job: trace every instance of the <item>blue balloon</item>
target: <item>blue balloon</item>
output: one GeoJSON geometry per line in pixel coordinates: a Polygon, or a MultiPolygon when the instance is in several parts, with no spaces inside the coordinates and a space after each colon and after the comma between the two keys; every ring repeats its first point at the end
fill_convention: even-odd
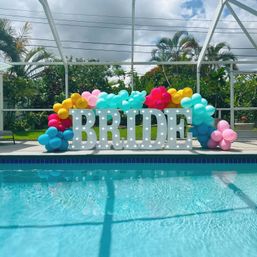
{"type": "Polygon", "coordinates": [[[50,138],[52,138],[56,137],[58,133],[58,129],[55,127],[49,127],[46,132],[46,134],[48,134],[50,138]]]}
{"type": "Polygon", "coordinates": [[[63,139],[61,145],[59,149],[61,151],[67,151],[68,149],[68,145],[69,147],[68,141],[64,140],[63,139]]]}
{"type": "Polygon", "coordinates": [[[203,123],[204,124],[202,124],[198,126],[197,127],[197,128],[199,135],[208,135],[209,129],[207,125],[203,123]]]}
{"type": "Polygon", "coordinates": [[[44,135],[40,135],[38,138],[38,142],[42,145],[47,145],[49,142],[50,138],[48,134],[42,134],[44,135]]]}
{"type": "Polygon", "coordinates": [[[64,140],[68,140],[66,141],[71,140],[72,140],[74,136],[74,132],[70,129],[68,129],[63,132],[63,136],[64,140]]]}
{"type": "Polygon", "coordinates": [[[208,136],[210,135],[200,135],[197,137],[200,143],[203,144],[207,143],[210,137],[208,136]]]}
{"type": "Polygon", "coordinates": [[[189,132],[191,132],[193,137],[197,137],[198,135],[198,131],[196,127],[191,127],[189,130],[189,132]]]}
{"type": "Polygon", "coordinates": [[[59,147],[60,149],[61,143],[62,145],[62,140],[60,138],[56,137],[51,139],[50,138],[49,144],[52,149],[57,150],[59,147]]]}
{"type": "Polygon", "coordinates": [[[211,135],[213,131],[217,130],[213,127],[211,126],[209,126],[208,129],[208,134],[211,135]]]}
{"type": "Polygon", "coordinates": [[[51,144],[47,144],[46,146],[45,144],[45,149],[49,152],[55,151],[54,150],[50,145],[51,144]]]}
{"type": "Polygon", "coordinates": [[[58,137],[62,139],[63,139],[63,132],[59,131],[58,130],[57,137],[58,137]]]}

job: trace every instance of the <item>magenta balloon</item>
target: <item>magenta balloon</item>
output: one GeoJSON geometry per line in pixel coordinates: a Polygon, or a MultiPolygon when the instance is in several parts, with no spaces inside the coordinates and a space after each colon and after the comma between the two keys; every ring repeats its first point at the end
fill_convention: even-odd
{"type": "Polygon", "coordinates": [[[59,120],[54,119],[50,119],[52,120],[49,120],[48,125],[48,127],[56,127],[57,128],[59,124],[59,120]]]}
{"type": "Polygon", "coordinates": [[[48,121],[52,120],[53,119],[59,120],[59,119],[58,115],[54,113],[55,114],[50,114],[48,117],[48,121]]]}
{"type": "Polygon", "coordinates": [[[211,135],[211,139],[216,142],[220,142],[223,138],[222,133],[218,130],[214,130],[216,131],[213,131],[211,135]]]}
{"type": "Polygon", "coordinates": [[[208,144],[208,148],[213,149],[217,147],[218,144],[219,143],[211,139],[209,139],[207,146],[208,144]]]}
{"type": "Polygon", "coordinates": [[[231,147],[231,143],[230,142],[223,139],[219,144],[220,148],[225,151],[230,149],[231,147]]]}
{"type": "Polygon", "coordinates": [[[230,127],[229,123],[227,121],[223,120],[219,121],[217,125],[217,129],[222,132],[223,131],[226,129],[229,129],[230,127]]]}
{"type": "Polygon", "coordinates": [[[231,143],[237,139],[237,133],[231,129],[225,129],[222,133],[224,139],[227,141],[231,142],[231,143]]]}

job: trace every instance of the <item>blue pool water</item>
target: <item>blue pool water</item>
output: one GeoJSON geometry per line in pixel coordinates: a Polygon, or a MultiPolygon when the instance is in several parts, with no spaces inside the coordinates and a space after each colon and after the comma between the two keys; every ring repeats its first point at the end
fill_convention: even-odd
{"type": "Polygon", "coordinates": [[[11,165],[0,165],[0,256],[7,257],[78,257],[82,256],[115,257],[143,257],[148,256],[155,257],[229,257],[257,257],[257,164],[205,164],[197,165],[167,164],[101,165],[27,165],[17,166],[11,165]]]}

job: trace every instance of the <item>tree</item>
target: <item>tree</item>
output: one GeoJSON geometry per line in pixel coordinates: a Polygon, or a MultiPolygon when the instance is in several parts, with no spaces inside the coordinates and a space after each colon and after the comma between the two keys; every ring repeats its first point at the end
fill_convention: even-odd
{"type": "MultiPolygon", "coordinates": [[[[29,50],[27,47],[29,43],[29,36],[31,29],[31,25],[27,22],[22,26],[21,30],[17,33],[16,31],[9,21],[5,19],[0,19],[0,50],[5,58],[13,62],[18,62],[22,61],[27,62],[31,61],[32,62],[48,61],[53,58],[52,54],[48,52],[42,47],[34,48],[29,50]]],[[[41,66],[26,65],[24,66],[15,66],[12,70],[19,76],[34,78],[40,77],[43,69],[45,69],[41,66]]]]}
{"type": "MultiPolygon", "coordinates": [[[[197,42],[194,38],[194,37],[188,34],[188,32],[184,31],[179,31],[174,34],[173,38],[169,38],[165,37],[160,39],[158,43],[156,44],[157,48],[152,50],[152,56],[151,60],[153,61],[157,61],[161,62],[164,61],[168,62],[171,61],[188,60],[193,58],[193,52],[197,52],[198,53],[199,46],[197,42]]],[[[167,82],[169,86],[171,86],[164,65],[161,65],[163,73],[167,82]]],[[[178,72],[178,66],[176,65],[177,74],[178,72]]]]}

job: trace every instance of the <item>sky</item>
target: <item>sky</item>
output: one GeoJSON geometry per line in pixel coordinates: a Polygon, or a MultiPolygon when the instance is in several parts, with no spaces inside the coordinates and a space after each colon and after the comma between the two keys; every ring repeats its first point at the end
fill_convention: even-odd
{"type": "MultiPolygon", "coordinates": [[[[49,5],[53,14],[56,24],[64,49],[65,55],[90,59],[94,58],[103,61],[129,61],[131,57],[131,1],[123,0],[48,0],[49,5]]],[[[188,30],[202,45],[219,0],[136,0],[136,21],[135,44],[140,46],[135,46],[135,61],[149,61],[151,57],[150,53],[157,41],[162,37],[172,37],[177,30],[188,30]]],[[[0,16],[11,20],[16,29],[19,30],[26,20],[31,22],[31,46],[41,45],[46,46],[48,50],[58,55],[55,43],[41,5],[38,0],[0,0],[0,16]]],[[[241,49],[244,48],[252,48],[252,46],[237,24],[227,9],[225,9],[218,25],[217,33],[215,33],[211,43],[214,44],[219,42],[226,41],[231,47],[233,52],[238,55],[238,60],[257,60],[257,52],[253,49],[241,49]]],[[[257,41],[257,17],[235,7],[234,9],[237,14],[252,34],[255,41],[257,41]]],[[[244,0],[243,3],[256,10],[257,10],[257,0],[244,0]]],[[[151,66],[137,66],[136,69],[140,75],[150,68],[151,66]]],[[[242,69],[256,70],[256,65],[243,65],[242,69]]]]}

